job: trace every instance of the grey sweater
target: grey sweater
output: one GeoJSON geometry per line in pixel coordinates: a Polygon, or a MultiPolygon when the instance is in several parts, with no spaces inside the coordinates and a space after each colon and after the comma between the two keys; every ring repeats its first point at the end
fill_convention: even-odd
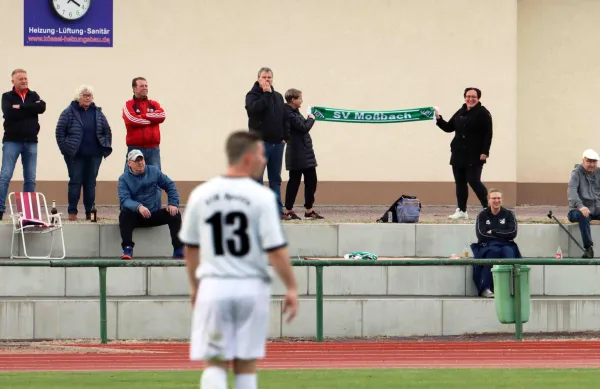
{"type": "Polygon", "coordinates": [[[573,209],[578,209],[585,206],[589,209],[591,215],[600,215],[600,168],[597,168],[593,174],[587,173],[581,164],[573,169],[568,187],[568,196],[569,206],[573,209]]]}

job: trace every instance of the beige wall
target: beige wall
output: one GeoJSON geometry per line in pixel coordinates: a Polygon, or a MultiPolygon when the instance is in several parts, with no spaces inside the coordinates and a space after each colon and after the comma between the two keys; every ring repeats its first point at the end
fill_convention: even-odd
{"type": "MultiPolygon", "coordinates": [[[[517,178],[517,14],[516,0],[333,0],[279,1],[115,0],[114,48],[23,47],[22,1],[3,1],[0,41],[4,55],[0,59],[0,77],[6,91],[10,86],[10,73],[14,67],[24,67],[29,71],[30,85],[48,102],[47,112],[43,115],[38,164],[38,181],[67,180],[66,168],[54,140],[54,127],[59,114],[69,103],[75,88],[82,83],[94,85],[97,104],[103,107],[113,130],[114,153],[101,167],[99,180],[114,181],[123,170],[125,129],[121,117],[121,105],[131,96],[130,81],[139,74],[148,78],[151,96],[167,109],[167,120],[162,126],[162,170],[178,181],[201,181],[221,172],[224,167],[223,142],[230,130],[247,127],[244,97],[254,81],[258,67],[267,66],[274,68],[274,85],[281,93],[292,86],[303,90],[305,104],[358,109],[398,109],[438,105],[448,117],[461,106],[463,87],[476,86],[483,90],[483,102],[493,114],[495,131],[490,160],[484,172],[484,180],[515,182],[517,178]]],[[[450,135],[444,133],[431,122],[373,125],[317,123],[313,136],[319,164],[319,179],[323,181],[453,181],[448,163],[450,135]]],[[[548,164],[548,152],[537,148],[537,132],[526,127],[549,128],[557,136],[568,127],[592,133],[594,100],[590,97],[596,79],[570,88],[567,84],[585,80],[596,72],[596,60],[577,65],[567,57],[547,54],[540,58],[528,53],[532,63],[524,67],[531,72],[533,62],[547,67],[535,78],[535,84],[547,83],[538,91],[528,92],[521,88],[521,96],[529,96],[529,120],[521,115],[520,160],[534,165],[521,164],[518,176],[524,180],[555,180],[548,164]],[[554,86],[547,79],[556,71],[568,72],[566,77],[554,86]],[[578,118],[558,114],[559,103],[569,107],[578,118]],[[535,151],[528,154],[521,153],[530,143],[535,151]]],[[[584,25],[573,28],[559,20],[560,8],[550,5],[550,15],[541,17],[534,12],[541,2],[521,2],[528,19],[542,30],[529,32],[530,41],[526,51],[542,52],[545,45],[556,53],[583,51],[574,58],[585,59],[599,35],[584,32],[600,9],[594,1],[578,1],[580,6],[566,6],[564,11],[576,15],[586,4],[590,11],[579,17],[584,25]],[[561,23],[552,30],[552,20],[561,23]]],[[[571,148],[575,154],[586,145],[583,135],[571,148]]],[[[549,146],[563,143],[554,136],[540,142],[549,146]]],[[[18,167],[14,180],[21,180],[22,174],[18,167]]]]}
{"type": "Polygon", "coordinates": [[[600,14],[600,1],[588,0],[519,0],[518,5],[519,14],[518,33],[519,39],[518,54],[518,182],[565,183],[564,192],[566,197],[566,186],[574,163],[580,162],[583,150],[591,147],[600,152],[600,138],[598,112],[598,94],[600,90],[600,37],[598,18],[600,14]]]}

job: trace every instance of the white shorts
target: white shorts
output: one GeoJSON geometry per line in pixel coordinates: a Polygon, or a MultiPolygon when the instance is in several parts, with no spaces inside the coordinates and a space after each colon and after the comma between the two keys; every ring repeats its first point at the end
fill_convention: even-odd
{"type": "Polygon", "coordinates": [[[265,357],[265,349],[268,332],[270,299],[270,285],[259,279],[240,279],[206,278],[201,280],[193,313],[191,334],[190,355],[191,360],[208,360],[215,359],[223,361],[229,361],[234,359],[251,360],[265,357]]]}

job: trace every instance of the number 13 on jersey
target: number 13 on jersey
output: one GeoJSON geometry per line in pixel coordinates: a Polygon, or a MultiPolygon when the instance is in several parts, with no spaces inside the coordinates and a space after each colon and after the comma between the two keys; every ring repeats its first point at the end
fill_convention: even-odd
{"type": "Polygon", "coordinates": [[[217,212],[207,219],[206,223],[210,224],[212,228],[213,244],[216,256],[222,256],[226,254],[225,245],[228,253],[236,257],[241,257],[247,255],[250,250],[250,239],[248,233],[248,218],[246,214],[237,211],[227,213],[217,212]]]}

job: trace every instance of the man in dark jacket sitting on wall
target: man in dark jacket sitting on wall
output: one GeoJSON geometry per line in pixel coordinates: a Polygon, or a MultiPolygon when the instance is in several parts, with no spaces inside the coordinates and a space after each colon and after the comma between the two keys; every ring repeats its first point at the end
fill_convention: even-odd
{"type": "Polygon", "coordinates": [[[140,227],[152,227],[168,224],[174,250],[173,259],[183,259],[183,245],[178,236],[181,225],[181,215],[178,209],[179,205],[179,194],[175,184],[169,177],[164,174],[155,166],[146,166],[143,154],[139,149],[129,151],[127,158],[129,169],[119,177],[118,190],[121,212],[119,216],[119,222],[123,252],[122,259],[132,259],[134,242],[132,238],[134,229],[140,227]],[[156,193],[159,188],[166,191],[168,195],[168,207],[161,209],[156,193]]]}
{"type": "MultiPolygon", "coordinates": [[[[507,209],[502,206],[502,193],[496,189],[490,189],[488,192],[488,204],[490,205],[480,212],[476,221],[476,234],[479,242],[471,245],[472,250],[475,258],[521,258],[521,254],[517,245],[514,241],[517,235],[518,226],[516,217],[513,212],[507,209]]],[[[486,297],[493,297],[493,279],[491,271],[493,265],[477,265],[473,267],[473,280],[477,288],[479,296],[486,297]]]]}

